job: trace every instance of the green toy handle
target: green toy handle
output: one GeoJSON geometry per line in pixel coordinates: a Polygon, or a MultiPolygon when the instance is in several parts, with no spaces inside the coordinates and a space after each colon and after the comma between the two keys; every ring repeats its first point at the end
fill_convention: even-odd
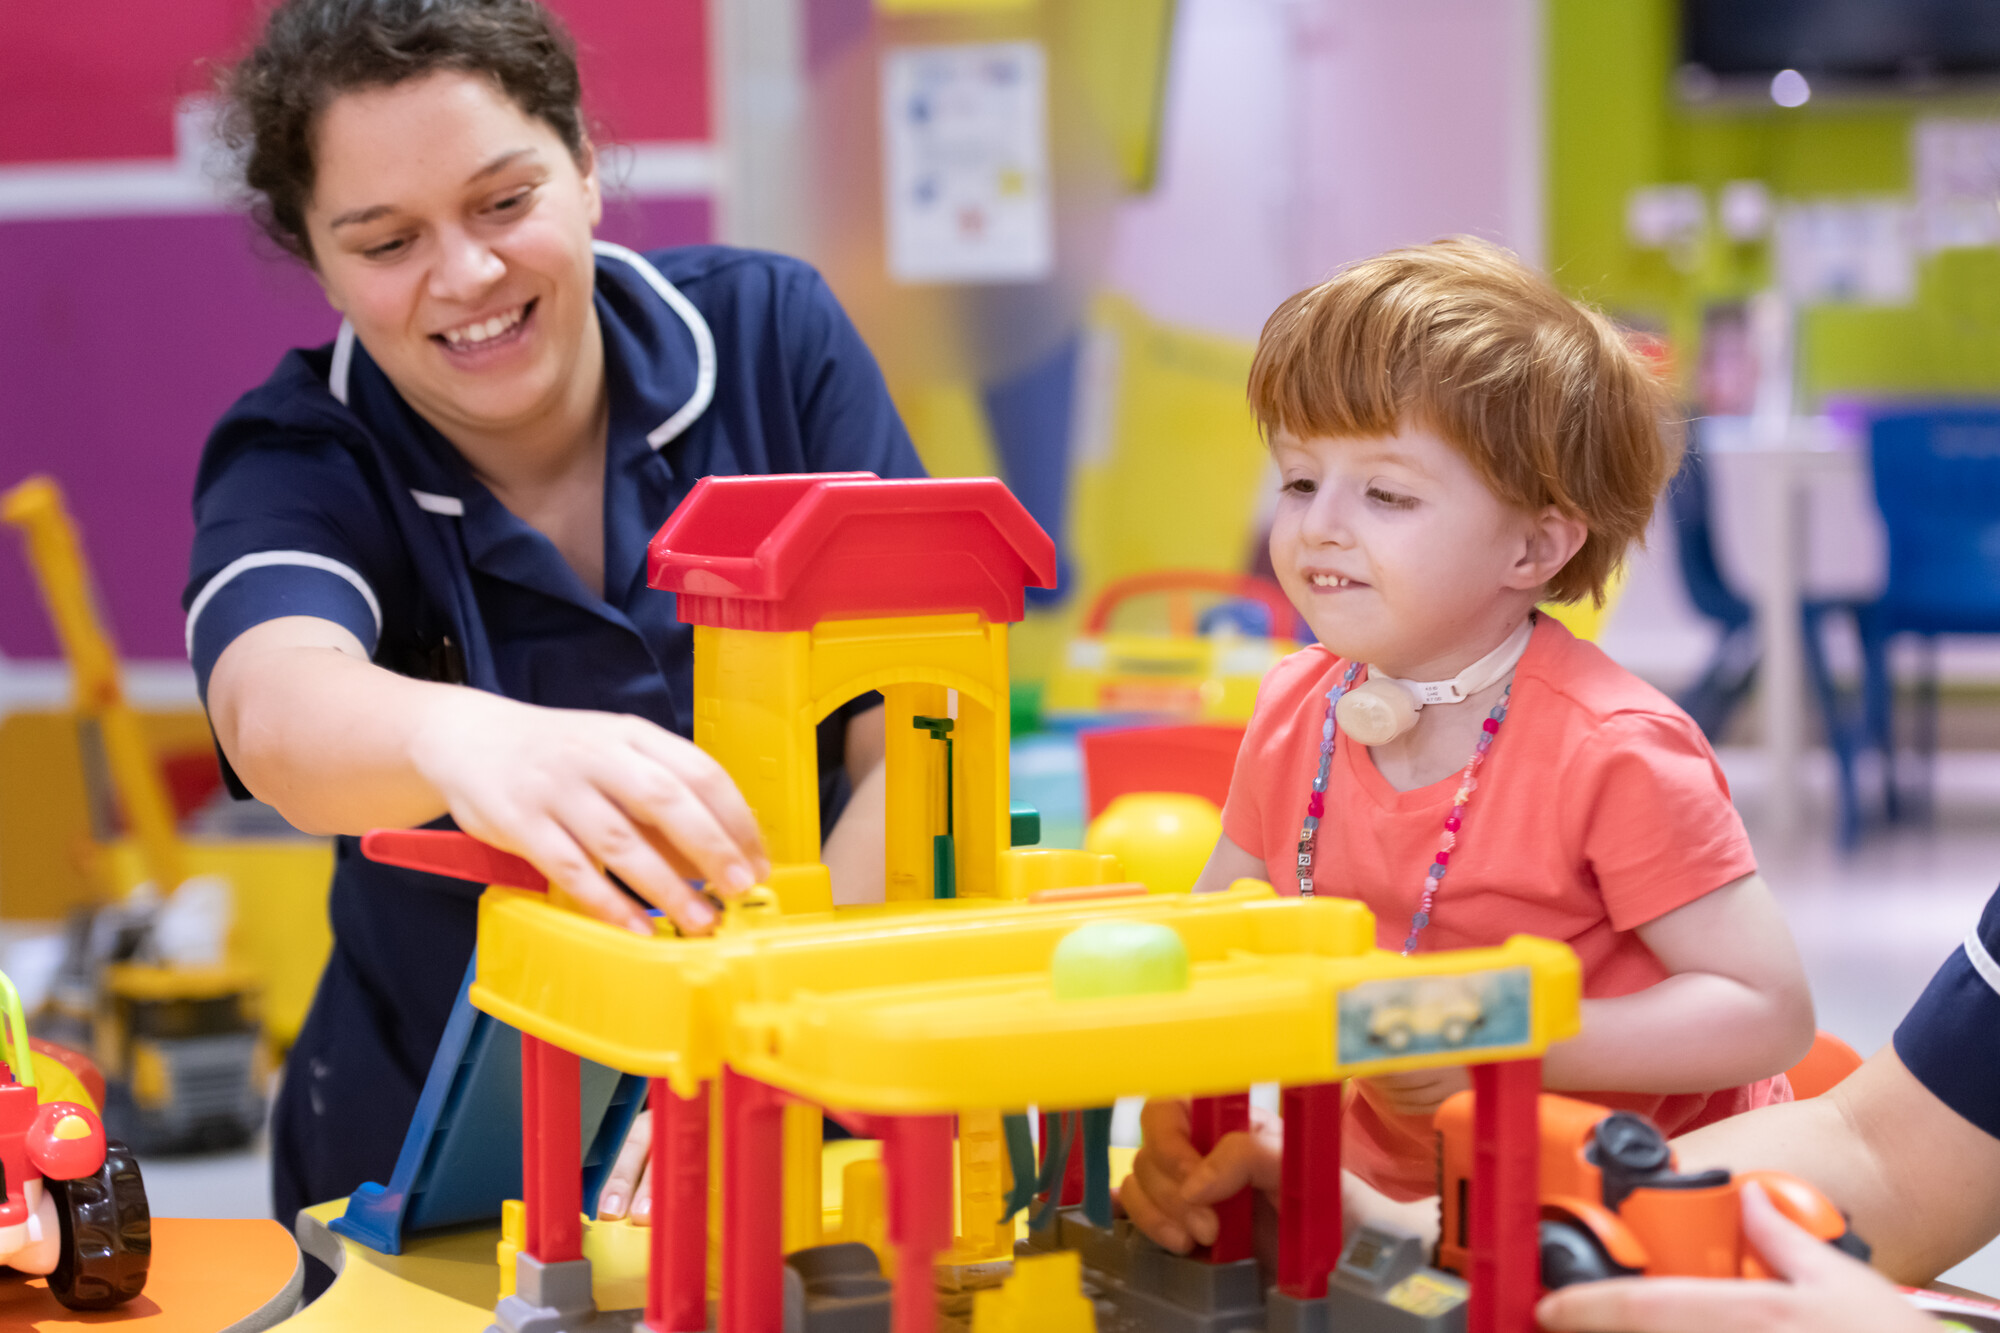
{"type": "Polygon", "coordinates": [[[22,1086],[37,1087],[37,1082],[24,1012],[17,988],[4,973],[0,973],[0,1026],[0,1059],[4,1059],[16,1082],[22,1086]]]}

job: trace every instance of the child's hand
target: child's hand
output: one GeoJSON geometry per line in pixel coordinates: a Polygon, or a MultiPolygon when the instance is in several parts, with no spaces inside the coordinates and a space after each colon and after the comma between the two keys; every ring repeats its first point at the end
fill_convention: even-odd
{"type": "Polygon", "coordinates": [[[1282,1156],[1282,1121],[1253,1107],[1249,1132],[1227,1134],[1205,1160],[1191,1142],[1189,1108],[1183,1101],[1150,1101],[1142,1112],[1142,1145],[1134,1161],[1132,1172],[1118,1190],[1118,1201],[1138,1228],[1163,1247],[1178,1253],[1213,1242],[1219,1225],[1212,1204],[1228,1199],[1249,1185],[1274,1196],[1279,1186],[1282,1156]]]}
{"type": "Polygon", "coordinates": [[[1453,1094],[1471,1087],[1470,1073],[1463,1067],[1453,1066],[1379,1076],[1363,1080],[1373,1092],[1378,1103],[1399,1115],[1426,1116],[1434,1114],[1444,1101],[1453,1094]]]}

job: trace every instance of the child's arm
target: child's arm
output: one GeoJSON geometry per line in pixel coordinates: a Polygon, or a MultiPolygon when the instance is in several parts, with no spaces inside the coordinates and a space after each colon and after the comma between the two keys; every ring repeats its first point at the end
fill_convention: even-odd
{"type": "Polygon", "coordinates": [[[1671,975],[1650,988],[1624,996],[1584,1001],[1581,1035],[1548,1051],[1543,1078],[1550,1088],[1671,1094],[1720,1090],[1782,1073],[1804,1056],[1814,1040],[1815,1022],[1809,990],[1794,943],[1767,885],[1753,872],[1635,929],[1671,975]]]}
{"type": "MultiPolygon", "coordinates": [[[[1621,997],[1582,1001],[1582,1033],[1548,1051],[1543,1064],[1544,1085],[1557,1090],[1674,1093],[1708,1092],[1752,1082],[1787,1070],[1807,1053],[1816,1031],[1808,986],[1789,932],[1762,878],[1752,873],[1635,929],[1672,975],[1647,989],[1621,997]]],[[[1451,1094],[1471,1085],[1465,1069],[1456,1066],[1383,1076],[1368,1080],[1389,1110],[1406,1115],[1431,1115],[1451,1094]]]]}
{"type": "MultiPolygon", "coordinates": [[[[1238,878],[1266,879],[1268,871],[1264,860],[1243,849],[1224,834],[1219,839],[1192,891],[1197,894],[1223,891],[1238,878]]],[[[1282,892],[1286,886],[1277,886],[1282,892]]]]}

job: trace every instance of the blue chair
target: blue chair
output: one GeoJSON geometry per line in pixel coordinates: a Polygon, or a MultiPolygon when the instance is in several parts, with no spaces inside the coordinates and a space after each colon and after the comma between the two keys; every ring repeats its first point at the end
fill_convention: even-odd
{"type": "MultiPolygon", "coordinates": [[[[1679,473],[1668,490],[1669,511],[1675,530],[1679,566],[1687,594],[1698,613],[1715,622],[1722,633],[1703,673],[1675,699],[1713,742],[1719,741],[1729,722],[1754,687],[1760,659],[1753,606],[1728,585],[1715,552],[1706,464],[1697,442],[1691,438],[1679,473]]],[[[1825,656],[1821,634],[1826,618],[1837,613],[1859,617],[1865,608],[1853,602],[1809,601],[1803,605],[1803,645],[1808,674],[1838,768],[1840,804],[1838,838],[1843,848],[1852,848],[1859,840],[1863,822],[1855,772],[1870,729],[1843,704],[1825,656]]],[[[1894,810],[1893,792],[1888,797],[1891,814],[1894,810]]]]}
{"type": "Polygon", "coordinates": [[[1888,646],[1897,635],[1918,635],[1922,644],[1917,681],[1915,743],[1921,776],[1917,809],[1929,813],[1937,738],[1937,635],[2000,633],[2000,406],[1889,413],[1871,422],[1871,472],[1888,539],[1888,579],[1883,595],[1857,616],[1864,656],[1864,721],[1868,734],[1883,753],[1891,801],[1898,801],[1894,716],[1895,692],[1888,646]]]}

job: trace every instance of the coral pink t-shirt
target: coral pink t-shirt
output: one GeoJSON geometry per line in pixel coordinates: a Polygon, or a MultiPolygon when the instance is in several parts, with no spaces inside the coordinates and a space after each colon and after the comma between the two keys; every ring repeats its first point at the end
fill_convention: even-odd
{"type": "MultiPolygon", "coordinates": [[[[1483,766],[1419,950],[1428,951],[1497,945],[1518,932],[1564,941],[1579,955],[1587,998],[1620,996],[1655,985],[1669,974],[1633,930],[1753,871],[1755,858],[1711,748],[1693,721],[1670,700],[1543,615],[1515,672],[1509,711],[1483,766]]],[[[1379,773],[1367,748],[1341,735],[1336,744],[1315,855],[1316,893],[1362,900],[1377,916],[1377,944],[1400,951],[1453,802],[1458,776],[1399,793],[1379,773]]],[[[1269,880],[1283,893],[1295,893],[1297,841],[1317,763],[1327,693],[1345,671],[1345,662],[1318,645],[1286,657],[1266,674],[1243,742],[1223,817],[1225,834],[1266,863],[1269,880]]],[[[1435,1193],[1435,1146],[1429,1119],[1395,1115],[1362,1083],[1355,1083],[1342,1135],[1344,1164],[1392,1197],[1408,1199],[1435,1193]]],[[[1581,1092],[1576,1096],[1645,1114],[1670,1136],[1791,1095],[1783,1074],[1745,1087],[1685,1095],[1581,1092]]]]}

